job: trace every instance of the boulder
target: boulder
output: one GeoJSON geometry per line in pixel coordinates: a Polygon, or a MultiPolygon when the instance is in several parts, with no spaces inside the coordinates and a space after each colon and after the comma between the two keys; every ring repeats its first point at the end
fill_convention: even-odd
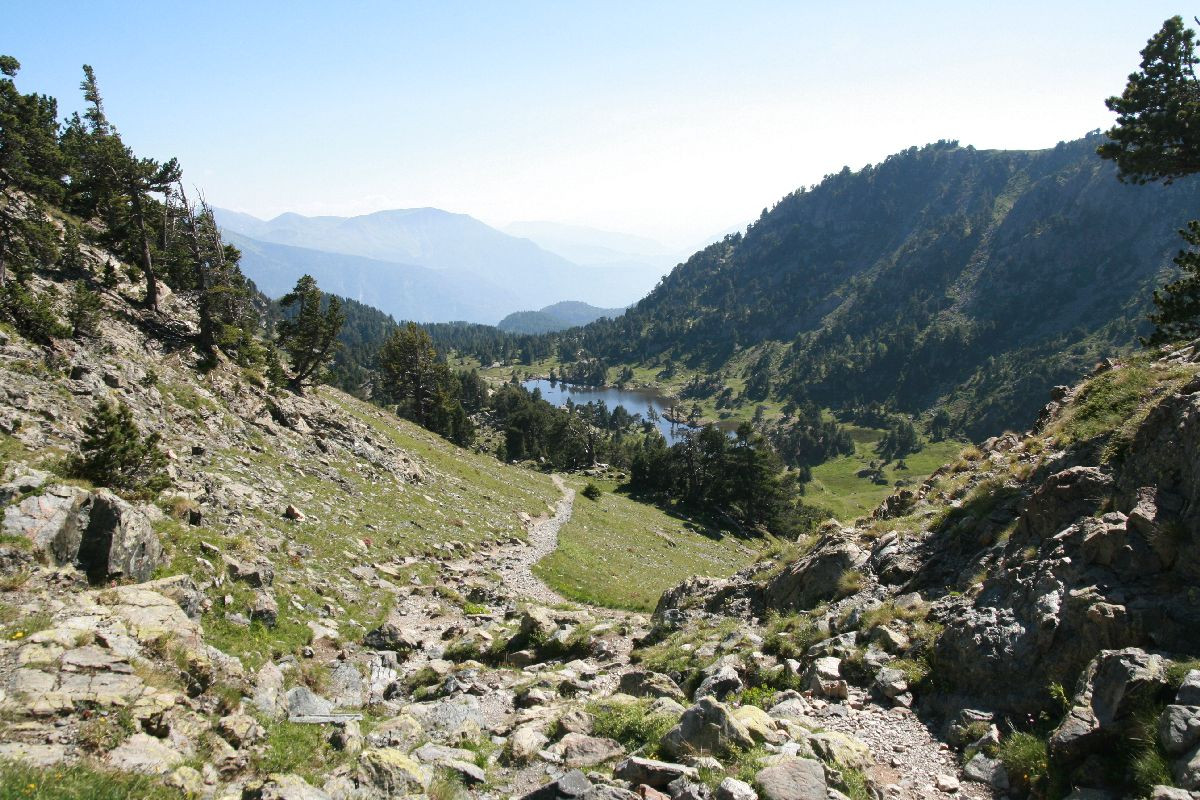
{"type": "Polygon", "coordinates": [[[682,703],[686,699],[683,692],[673,679],[664,674],[640,669],[634,669],[622,675],[619,684],[619,691],[637,697],[666,697],[682,703]]]}
{"type": "Polygon", "coordinates": [[[1181,705],[1185,705],[1200,706],[1200,670],[1190,670],[1186,675],[1180,687],[1177,691],[1175,702],[1181,705]]]}
{"type": "Polygon", "coordinates": [[[667,793],[672,800],[712,800],[712,793],[708,786],[684,777],[680,777],[667,786],[667,793]]]}
{"type": "Polygon", "coordinates": [[[550,611],[542,607],[532,606],[524,611],[521,617],[520,626],[516,639],[524,646],[531,646],[538,647],[550,641],[559,628],[550,611]]]}
{"type": "Polygon", "coordinates": [[[1005,792],[1009,787],[1008,776],[1002,762],[997,759],[990,758],[983,753],[977,753],[963,766],[963,775],[967,780],[987,785],[999,792],[1005,792]]]}
{"type": "Polygon", "coordinates": [[[330,700],[334,707],[343,709],[360,708],[365,702],[366,690],[361,672],[355,665],[347,661],[341,661],[330,672],[328,692],[330,696],[330,700]]]}
{"type": "Polygon", "coordinates": [[[532,761],[549,740],[537,725],[526,725],[516,729],[509,737],[506,750],[506,757],[509,762],[515,764],[523,764],[532,761]]]}
{"type": "Polygon", "coordinates": [[[767,742],[777,744],[785,738],[776,728],[776,721],[760,708],[752,705],[743,705],[733,710],[733,717],[745,727],[747,731],[756,742],[761,743],[767,742]]]}
{"type": "Polygon", "coordinates": [[[840,673],[841,659],[830,656],[815,659],[802,680],[803,685],[812,691],[814,695],[831,699],[838,699],[845,700],[848,696],[848,683],[842,679],[840,673]]]}
{"type": "Polygon", "coordinates": [[[743,683],[739,674],[740,661],[735,657],[731,658],[725,657],[704,671],[704,678],[693,695],[693,699],[712,696],[718,699],[724,699],[731,694],[742,691],[743,683]]]}
{"type": "Polygon", "coordinates": [[[6,535],[26,537],[31,542],[33,551],[43,557],[50,563],[57,566],[74,564],[78,553],[80,541],[80,529],[75,520],[76,513],[87,497],[87,493],[76,487],[55,485],[38,495],[27,497],[17,505],[6,508],[4,513],[3,530],[6,535]]]}
{"type": "Polygon", "coordinates": [[[432,776],[428,769],[415,762],[400,750],[393,748],[366,749],[360,756],[357,773],[359,783],[372,787],[386,797],[421,794],[429,786],[432,776]]]}
{"type": "Polygon", "coordinates": [[[184,760],[183,755],[158,739],[143,733],[135,733],[107,755],[106,762],[113,768],[120,771],[157,775],[165,775],[184,760]]]}
{"type": "Polygon", "coordinates": [[[909,690],[905,673],[897,669],[886,667],[878,671],[872,686],[872,691],[876,696],[891,700],[903,694],[909,690]]]}
{"type": "Polygon", "coordinates": [[[228,575],[231,580],[243,582],[253,588],[261,588],[273,584],[274,574],[273,568],[269,562],[261,561],[252,564],[248,564],[225,554],[222,558],[228,575]]]}
{"type": "Polygon", "coordinates": [[[579,709],[573,709],[560,716],[557,725],[559,730],[564,734],[576,733],[585,734],[591,734],[594,723],[594,717],[590,714],[579,709]]]}
{"type": "Polygon", "coordinates": [[[279,609],[278,604],[272,594],[266,591],[257,591],[250,607],[250,621],[257,621],[267,628],[274,628],[277,624],[279,609]]]}
{"type": "Polygon", "coordinates": [[[77,562],[93,585],[107,583],[118,578],[130,579],[140,582],[148,580],[156,568],[165,562],[162,546],[147,515],[107,489],[99,489],[92,492],[79,509],[76,523],[80,530],[80,542],[77,562]]]}
{"type": "Polygon", "coordinates": [[[1178,756],[1184,753],[1200,742],[1200,706],[1169,705],[1161,715],[1158,728],[1159,740],[1165,752],[1171,756],[1178,756]]]}
{"type": "Polygon", "coordinates": [[[680,777],[696,780],[699,774],[695,768],[679,764],[637,757],[629,757],[617,764],[613,771],[614,777],[627,781],[634,785],[646,785],[661,790],[680,777]]]}
{"type": "Polygon", "coordinates": [[[807,736],[807,744],[819,758],[827,763],[859,770],[865,770],[873,766],[874,760],[869,747],[859,739],[834,731],[825,731],[807,736]]]}
{"type": "Polygon", "coordinates": [[[758,795],[750,785],[731,777],[725,777],[716,789],[715,796],[716,800],[758,800],[758,795]]]}
{"type": "Polygon", "coordinates": [[[421,648],[422,642],[414,633],[403,629],[391,622],[387,622],[366,634],[363,640],[364,645],[369,648],[380,651],[393,651],[403,653],[408,653],[421,648]]]}
{"type": "Polygon", "coordinates": [[[1102,651],[1088,666],[1067,716],[1050,737],[1051,754],[1070,763],[1098,750],[1108,738],[1125,733],[1139,709],[1159,700],[1167,688],[1166,661],[1160,656],[1135,648],[1102,651]]]}
{"type": "Polygon", "coordinates": [[[308,784],[302,777],[292,774],[273,774],[252,796],[257,800],[330,800],[330,795],[324,791],[308,784]]]}
{"type": "Polygon", "coordinates": [[[755,776],[755,784],[761,789],[763,800],[827,800],[828,790],[823,767],[820,762],[813,759],[797,758],[784,758],[778,763],[760,770],[755,776]]]}
{"type": "Polygon", "coordinates": [[[524,795],[520,800],[573,800],[577,798],[584,798],[593,788],[591,782],[581,771],[574,769],[565,774],[557,780],[524,795]]]}
{"type": "Polygon", "coordinates": [[[624,747],[612,739],[590,736],[580,733],[567,733],[551,750],[560,755],[565,765],[572,768],[585,767],[593,767],[618,757],[624,753],[624,747]]]}
{"type": "Polygon", "coordinates": [[[811,552],[791,564],[767,584],[764,596],[769,607],[781,610],[807,610],[826,600],[834,598],[839,593],[839,584],[844,574],[861,566],[869,556],[855,544],[838,536],[827,536],[818,543],[811,552]]]}
{"type": "Polygon", "coordinates": [[[710,697],[704,697],[683,714],[678,724],[663,737],[661,744],[665,753],[675,757],[692,754],[711,754],[748,749],[754,745],[754,740],[743,724],[735,719],[729,707],[710,697]]]}
{"type": "Polygon", "coordinates": [[[1200,790],[1200,746],[1199,744],[1181,758],[1175,761],[1173,767],[1173,773],[1176,785],[1181,788],[1191,791],[1200,790]]]}
{"type": "Polygon", "coordinates": [[[242,713],[236,713],[221,718],[218,722],[217,729],[221,736],[234,747],[239,749],[256,742],[265,736],[265,729],[252,716],[242,713]]]}

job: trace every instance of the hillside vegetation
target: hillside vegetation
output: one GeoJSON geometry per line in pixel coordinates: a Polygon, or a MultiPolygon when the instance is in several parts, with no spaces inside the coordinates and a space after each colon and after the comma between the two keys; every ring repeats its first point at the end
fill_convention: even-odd
{"type": "Polygon", "coordinates": [[[982,151],[947,141],[907,150],[856,172],[847,169],[785,197],[742,234],[735,234],[699,252],[671,273],[651,294],[616,320],[597,322],[569,336],[558,348],[659,370],[670,360],[702,373],[716,374],[732,363],[731,382],[759,376],[770,399],[810,400],[838,411],[877,402],[914,415],[944,406],[955,430],[979,439],[1020,425],[1037,411],[1051,386],[1075,380],[1101,357],[1132,345],[1145,326],[1153,288],[1160,284],[1178,247],[1176,230],[1197,204],[1200,185],[1185,178],[1169,188],[1123,185],[1114,179],[1115,168],[1096,156],[1097,135],[1042,151],[982,151]],[[750,363],[738,353],[757,347],[750,363]]]}

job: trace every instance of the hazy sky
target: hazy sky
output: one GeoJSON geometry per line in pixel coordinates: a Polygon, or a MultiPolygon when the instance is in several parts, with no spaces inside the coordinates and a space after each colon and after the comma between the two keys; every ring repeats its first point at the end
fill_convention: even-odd
{"type": "Polygon", "coordinates": [[[63,113],[80,108],[81,63],[94,65],[110,117],[136,152],[181,159],[187,179],[203,188],[213,204],[268,217],[283,212],[348,215],[389,208],[433,206],[471,214],[493,224],[541,218],[643,234],[681,245],[747,221],[788,192],[848,165],[855,169],[908,146],[945,138],[984,148],[1042,148],[1112,123],[1102,99],[1120,91],[1146,40],[1179,7],[1158,2],[827,2],[365,2],[63,2],[4,0],[0,3],[0,50],[23,62],[17,85],[57,96],[63,113]]]}

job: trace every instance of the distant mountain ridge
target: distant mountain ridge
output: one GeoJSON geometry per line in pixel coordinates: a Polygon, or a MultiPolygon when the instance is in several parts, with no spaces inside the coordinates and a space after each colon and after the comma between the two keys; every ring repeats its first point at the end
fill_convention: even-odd
{"type": "MultiPolygon", "coordinates": [[[[428,208],[383,211],[355,217],[307,217],[290,212],[266,221],[241,213],[215,209],[216,218],[223,230],[262,243],[375,260],[373,268],[360,261],[351,263],[356,275],[369,276],[372,269],[382,276],[390,269],[384,264],[399,264],[453,274],[455,283],[468,277],[482,282],[475,288],[480,311],[436,320],[462,319],[493,324],[512,311],[544,306],[567,299],[578,299],[604,307],[623,306],[643,296],[659,278],[641,267],[621,264],[587,268],[547,251],[528,240],[510,236],[467,215],[428,208]]],[[[398,295],[388,292],[366,301],[399,318],[413,318],[403,306],[439,308],[438,296],[418,290],[433,285],[427,275],[419,285],[406,270],[407,289],[398,295]]],[[[271,273],[281,276],[289,272],[289,259],[303,254],[258,246],[260,253],[270,252],[271,273]]],[[[246,273],[259,283],[258,265],[251,260],[246,273]]],[[[470,306],[470,297],[452,294],[454,304],[470,306]]],[[[298,263],[290,268],[294,279],[305,271],[298,263]]],[[[311,263],[315,257],[303,253],[304,263],[311,263]]],[[[334,290],[355,297],[354,291],[334,290]]]]}
{"type": "Polygon", "coordinates": [[[243,270],[268,297],[278,298],[291,289],[300,275],[311,274],[325,291],[375,307],[397,319],[424,322],[456,320],[493,324],[513,307],[524,302],[516,293],[468,274],[324,251],[260,241],[227,229],[223,233],[225,240],[241,249],[243,270]]]}
{"type": "Polygon", "coordinates": [[[505,317],[497,326],[502,331],[518,334],[532,334],[549,333],[587,324],[604,317],[616,317],[624,312],[625,308],[600,308],[576,301],[565,301],[548,306],[537,311],[516,312],[505,317]]]}

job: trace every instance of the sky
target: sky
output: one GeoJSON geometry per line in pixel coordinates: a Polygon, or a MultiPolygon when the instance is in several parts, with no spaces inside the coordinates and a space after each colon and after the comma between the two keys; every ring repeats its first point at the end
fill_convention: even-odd
{"type": "Polygon", "coordinates": [[[786,194],[849,165],[854,170],[907,147],[947,138],[983,148],[1042,149],[1113,123],[1103,98],[1120,92],[1146,41],[1179,8],[1152,0],[1068,2],[807,2],[618,2],[478,2],[264,1],[148,2],[0,0],[0,51],[20,59],[19,88],[56,96],[63,114],[81,109],[81,64],[94,66],[110,119],[139,155],[180,158],[186,176],[214,205],[268,218],[283,212],[348,216],[386,209],[431,206],[469,214],[497,226],[520,220],[550,220],[648,236],[681,247],[747,223],[786,194]]]}

